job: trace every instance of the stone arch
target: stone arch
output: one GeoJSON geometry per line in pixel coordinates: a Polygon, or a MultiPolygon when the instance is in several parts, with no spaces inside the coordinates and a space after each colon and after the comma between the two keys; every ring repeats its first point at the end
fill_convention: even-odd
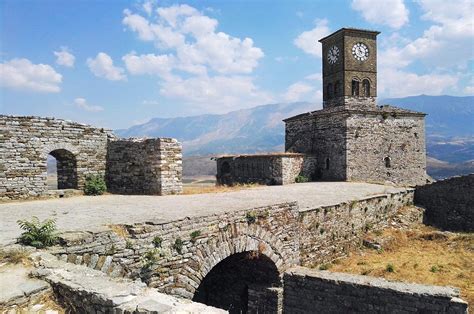
{"type": "Polygon", "coordinates": [[[224,175],[230,175],[231,171],[231,167],[229,163],[230,162],[224,161],[221,166],[221,174],[224,175]]]}
{"type": "Polygon", "coordinates": [[[297,250],[286,251],[283,243],[270,232],[255,224],[249,225],[245,224],[229,224],[226,231],[221,230],[219,236],[205,243],[196,246],[196,250],[185,265],[181,266],[180,276],[176,278],[178,282],[178,286],[184,286],[187,292],[183,294],[181,288],[171,289],[168,293],[191,297],[195,292],[202,281],[216,265],[233,254],[247,252],[256,252],[264,255],[274,263],[280,275],[289,267],[299,264],[299,255],[297,250]]]}
{"type": "Polygon", "coordinates": [[[55,149],[48,154],[52,156],[56,159],[57,169],[57,189],[78,189],[78,183],[77,164],[76,155],[68,150],[64,149],[55,149]]]}
{"type": "Polygon", "coordinates": [[[366,78],[362,81],[362,96],[366,97],[370,97],[370,80],[366,78]]]}

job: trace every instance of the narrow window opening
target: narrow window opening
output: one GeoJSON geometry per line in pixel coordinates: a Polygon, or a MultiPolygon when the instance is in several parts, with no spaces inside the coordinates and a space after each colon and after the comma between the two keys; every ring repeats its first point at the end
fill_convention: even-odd
{"type": "Polygon", "coordinates": [[[365,79],[363,81],[363,96],[365,97],[369,97],[370,95],[370,84],[369,80],[365,79]]]}
{"type": "Polygon", "coordinates": [[[352,80],[352,96],[359,96],[359,82],[355,80],[352,80]]]}
{"type": "Polygon", "coordinates": [[[325,169],[328,170],[329,170],[330,166],[330,162],[329,158],[326,158],[325,163],[325,169]]]}
{"type": "Polygon", "coordinates": [[[387,168],[391,168],[391,161],[390,157],[385,157],[384,159],[385,167],[387,168]]]}

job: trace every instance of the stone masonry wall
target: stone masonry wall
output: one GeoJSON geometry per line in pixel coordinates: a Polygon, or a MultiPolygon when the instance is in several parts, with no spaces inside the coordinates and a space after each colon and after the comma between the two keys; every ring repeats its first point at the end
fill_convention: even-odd
{"type": "Polygon", "coordinates": [[[284,274],[283,313],[376,313],[452,313],[467,314],[467,303],[459,298],[459,291],[453,288],[391,282],[378,278],[366,276],[312,270],[301,267],[295,267],[284,274]]]}
{"type": "Polygon", "coordinates": [[[326,206],[303,211],[299,211],[296,203],[285,203],[277,205],[194,218],[186,218],[170,222],[152,222],[115,226],[113,231],[106,231],[97,233],[63,234],[63,245],[52,252],[63,260],[101,270],[111,276],[140,277],[152,287],[156,287],[159,291],[188,298],[192,298],[198,286],[209,271],[221,261],[235,253],[255,251],[266,256],[274,263],[280,274],[289,267],[296,265],[311,265],[328,262],[345,255],[351,245],[357,245],[368,230],[382,227],[387,221],[400,207],[411,204],[413,200],[413,190],[386,195],[377,195],[348,203],[326,206]],[[149,267],[145,267],[147,261],[152,261],[149,267]],[[177,241],[181,247],[178,252],[177,241]]]}
{"type": "Polygon", "coordinates": [[[58,159],[58,175],[62,188],[73,188],[82,189],[87,174],[104,174],[106,165],[106,152],[107,140],[110,135],[106,130],[68,121],[51,118],[7,116],[0,114],[0,200],[22,199],[47,195],[47,157],[50,153],[58,159]]]}
{"type": "Polygon", "coordinates": [[[386,108],[378,111],[352,112],[347,121],[347,180],[352,181],[375,182],[392,182],[399,185],[417,185],[426,183],[426,163],[424,115],[408,115],[386,108]],[[390,161],[387,166],[387,157],[390,161]]]}
{"type": "Polygon", "coordinates": [[[302,266],[314,266],[320,264],[327,263],[335,259],[346,256],[349,251],[360,244],[365,233],[374,229],[379,229],[385,225],[388,219],[396,213],[399,208],[413,204],[414,191],[412,189],[392,194],[375,195],[345,203],[323,206],[299,212],[299,218],[300,225],[299,234],[300,241],[299,244],[300,258],[302,266]]]}
{"type": "Polygon", "coordinates": [[[156,287],[158,291],[191,299],[202,280],[214,266],[226,258],[236,253],[253,251],[266,256],[272,261],[280,273],[292,266],[299,264],[297,221],[298,213],[296,203],[283,203],[283,204],[193,218],[186,218],[169,222],[151,222],[114,226],[113,230],[94,233],[77,233],[63,234],[63,245],[50,251],[65,261],[90,267],[108,274],[113,277],[122,277],[141,278],[151,287],[156,287]]]}
{"type": "Polygon", "coordinates": [[[285,151],[289,152],[309,154],[314,156],[318,162],[315,179],[324,180],[346,180],[345,135],[346,126],[345,125],[345,114],[335,114],[336,110],[323,110],[318,113],[312,114],[311,113],[286,120],[285,145],[285,151]]]}
{"type": "Polygon", "coordinates": [[[217,179],[219,184],[223,184],[230,185],[238,183],[255,183],[271,185],[282,185],[295,183],[295,179],[298,175],[302,175],[311,178],[316,169],[316,159],[312,156],[307,156],[300,154],[283,153],[281,154],[252,155],[229,156],[217,158],[217,179]]]}
{"type": "Polygon", "coordinates": [[[108,190],[113,193],[130,194],[164,195],[169,194],[177,194],[182,192],[182,161],[181,144],[174,139],[161,138],[157,139],[114,139],[109,141],[107,149],[107,168],[106,177],[108,190]]]}
{"type": "Polygon", "coordinates": [[[451,178],[425,185],[416,187],[415,198],[415,204],[425,208],[425,212],[424,223],[446,230],[456,231],[473,232],[474,228],[474,174],[464,176],[451,178]]]}

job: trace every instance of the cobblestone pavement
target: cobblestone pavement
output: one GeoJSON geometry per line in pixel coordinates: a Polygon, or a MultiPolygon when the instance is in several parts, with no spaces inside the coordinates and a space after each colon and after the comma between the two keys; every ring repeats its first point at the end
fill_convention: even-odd
{"type": "Polygon", "coordinates": [[[314,182],[281,186],[266,186],[232,192],[188,195],[152,196],[131,196],[119,195],[87,196],[0,204],[0,245],[12,243],[21,232],[17,224],[17,219],[29,219],[33,216],[43,219],[52,218],[56,219],[59,230],[64,231],[95,231],[105,228],[107,224],[130,223],[136,223],[149,221],[158,222],[170,221],[193,216],[201,216],[264,206],[297,200],[301,210],[327,205],[332,205],[372,195],[382,194],[404,190],[396,187],[364,183],[334,182],[314,182]]]}

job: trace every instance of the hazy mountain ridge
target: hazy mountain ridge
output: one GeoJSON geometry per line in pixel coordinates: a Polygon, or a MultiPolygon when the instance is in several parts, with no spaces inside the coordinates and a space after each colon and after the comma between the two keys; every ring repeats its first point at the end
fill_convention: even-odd
{"type": "MultiPolygon", "coordinates": [[[[281,120],[301,113],[321,109],[318,105],[306,102],[264,105],[217,115],[208,114],[196,116],[175,118],[153,118],[149,122],[126,129],[115,131],[119,135],[125,137],[173,137],[183,142],[184,156],[202,156],[227,153],[246,153],[280,151],[284,151],[284,124],[281,120]]],[[[474,160],[474,96],[459,97],[451,96],[431,96],[422,95],[410,97],[385,99],[378,102],[382,104],[390,104],[404,108],[427,113],[426,121],[427,155],[433,158],[429,163],[429,167],[438,169],[440,165],[432,160],[457,164],[443,169],[441,173],[452,172],[463,173],[463,169],[472,171],[472,160],[474,160]]]]}

